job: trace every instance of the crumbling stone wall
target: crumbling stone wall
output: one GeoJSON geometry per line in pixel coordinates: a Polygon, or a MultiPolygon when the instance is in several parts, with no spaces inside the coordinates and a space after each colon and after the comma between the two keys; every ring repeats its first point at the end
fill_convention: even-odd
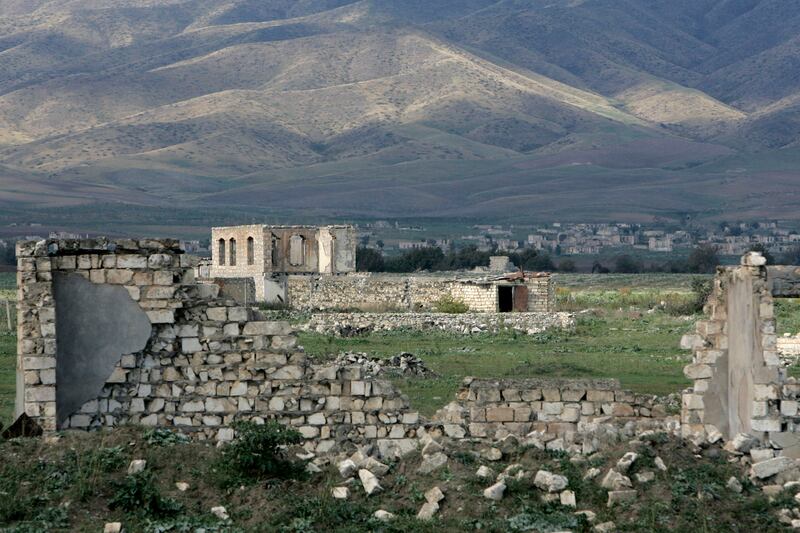
{"type": "Polygon", "coordinates": [[[506,330],[512,330],[531,335],[537,334],[552,328],[567,329],[575,327],[575,318],[573,314],[564,312],[554,313],[469,313],[459,314],[431,313],[315,313],[299,327],[304,330],[330,335],[338,335],[344,332],[361,331],[391,331],[401,329],[422,330],[434,330],[464,334],[489,332],[494,333],[506,330]]]}
{"type": "MultiPolygon", "coordinates": [[[[289,276],[287,282],[288,303],[293,309],[310,310],[333,310],[358,308],[371,311],[429,311],[434,308],[434,304],[445,295],[466,302],[472,312],[498,312],[498,286],[504,282],[473,279],[457,279],[453,277],[416,275],[411,276],[384,274],[356,273],[343,276],[289,276]]],[[[554,288],[551,276],[544,274],[539,274],[534,277],[529,277],[523,282],[528,289],[528,312],[551,312],[555,310],[554,288]]]]}
{"type": "Polygon", "coordinates": [[[509,434],[524,436],[534,432],[574,443],[575,436],[597,421],[612,421],[617,422],[651,420],[654,427],[677,429],[677,417],[669,418],[665,406],[655,403],[652,396],[643,396],[621,389],[617,379],[486,379],[466,378],[457,395],[457,400],[436,413],[434,420],[441,422],[445,433],[457,438],[499,439],[509,434]]]}
{"type": "MultiPolygon", "coordinates": [[[[176,240],[111,241],[102,239],[81,241],[55,240],[19,244],[19,323],[18,368],[24,384],[17,392],[21,409],[47,429],[111,426],[126,423],[175,427],[201,439],[231,440],[234,420],[273,418],[298,428],[307,439],[307,447],[322,452],[347,443],[376,442],[386,451],[411,446],[418,426],[418,415],[410,410],[407,399],[386,381],[364,379],[357,367],[314,366],[296,346],[296,340],[288,323],[262,320],[256,311],[219,297],[219,285],[193,282],[193,258],[183,255],[176,240]],[[146,345],[135,353],[112,354],[117,360],[104,383],[75,412],[59,412],[55,388],[76,389],[87,385],[80,380],[56,382],[60,351],[55,311],[69,303],[54,297],[53,280],[59,276],[78,277],[95,284],[120,286],[145,313],[151,329],[146,345]]],[[[60,332],[64,335],[114,337],[115,331],[100,331],[91,324],[83,324],[79,331],[60,332]]],[[[109,357],[106,352],[88,356],[109,357]]]]}
{"type": "Polygon", "coordinates": [[[685,376],[693,380],[693,387],[682,397],[682,431],[684,436],[699,440],[733,439],[739,433],[749,434],[786,451],[800,445],[797,432],[800,427],[798,404],[800,385],[794,378],[788,378],[777,352],[773,294],[795,296],[800,285],[800,269],[792,269],[795,276],[785,267],[766,267],[766,261],[760,254],[751,252],[743,257],[740,266],[719,268],[715,277],[712,293],[704,309],[709,318],[696,323],[696,334],[683,337],[682,347],[693,350],[693,362],[684,369],[685,376]]]}

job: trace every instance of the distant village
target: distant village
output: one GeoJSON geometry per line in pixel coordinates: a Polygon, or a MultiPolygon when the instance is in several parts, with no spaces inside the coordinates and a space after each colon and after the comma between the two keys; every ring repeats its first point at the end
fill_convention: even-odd
{"type": "Polygon", "coordinates": [[[786,252],[800,245],[800,231],[783,226],[777,221],[769,222],[722,224],[714,228],[664,229],[637,224],[619,223],[554,223],[530,229],[525,239],[520,237],[520,228],[494,225],[476,225],[472,227],[474,233],[446,239],[424,238],[425,229],[419,227],[407,228],[397,225],[396,228],[422,233],[419,238],[377,241],[368,239],[370,235],[379,235],[378,229],[387,227],[387,223],[375,225],[362,234],[368,247],[380,248],[384,251],[419,249],[434,246],[447,250],[456,244],[473,244],[481,251],[518,252],[528,249],[540,250],[559,255],[596,255],[611,249],[629,249],[668,254],[683,249],[687,250],[700,245],[714,245],[720,255],[741,255],[757,244],[776,254],[786,252]]]}
{"type": "MultiPolygon", "coordinates": [[[[518,253],[527,250],[543,251],[553,255],[596,255],[618,248],[620,252],[635,250],[646,252],[670,254],[702,245],[713,245],[719,255],[740,255],[759,245],[773,254],[786,253],[800,246],[800,230],[790,226],[791,222],[780,221],[723,223],[713,227],[698,226],[685,229],[677,229],[626,223],[554,223],[531,226],[473,225],[469,233],[436,238],[428,235],[441,234],[441,231],[432,231],[423,226],[379,221],[356,226],[361,246],[390,254],[423,248],[437,247],[445,251],[472,245],[482,252],[497,252],[518,253]]],[[[55,232],[37,233],[38,224],[28,224],[19,227],[30,232],[14,238],[0,239],[0,252],[5,264],[12,264],[15,240],[35,240],[47,238],[66,239],[88,238],[90,234],[59,231],[55,232]]],[[[181,240],[182,247],[186,252],[202,256],[210,255],[209,239],[181,240]]]]}

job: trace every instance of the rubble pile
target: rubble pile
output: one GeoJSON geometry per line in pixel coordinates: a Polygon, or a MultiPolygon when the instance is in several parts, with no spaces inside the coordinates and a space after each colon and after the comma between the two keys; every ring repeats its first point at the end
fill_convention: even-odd
{"type": "Polygon", "coordinates": [[[349,351],[340,353],[335,360],[333,364],[345,366],[361,366],[362,373],[367,376],[374,377],[385,373],[413,377],[432,377],[437,375],[425,366],[424,361],[413,354],[406,352],[402,352],[387,359],[382,359],[370,356],[366,353],[349,351]]]}

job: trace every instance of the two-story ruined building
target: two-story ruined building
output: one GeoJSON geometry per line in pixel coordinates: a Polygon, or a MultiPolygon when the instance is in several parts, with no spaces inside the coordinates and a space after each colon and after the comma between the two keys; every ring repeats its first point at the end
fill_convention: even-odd
{"type": "Polygon", "coordinates": [[[354,272],[357,240],[355,229],[348,225],[316,226],[290,226],[245,225],[240,226],[212,228],[212,260],[210,276],[219,279],[252,279],[255,287],[255,300],[279,303],[285,302],[285,276],[292,274],[338,274],[354,272]]]}

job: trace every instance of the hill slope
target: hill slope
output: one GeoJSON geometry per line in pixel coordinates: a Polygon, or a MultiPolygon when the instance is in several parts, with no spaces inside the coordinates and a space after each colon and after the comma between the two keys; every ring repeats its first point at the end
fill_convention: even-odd
{"type": "Polygon", "coordinates": [[[290,209],[348,216],[456,216],[529,218],[632,218],[720,215],[732,209],[761,216],[797,216],[796,209],[746,191],[754,179],[779,196],[800,174],[800,164],[775,172],[753,163],[745,173],[731,172],[734,158],[779,151],[778,160],[799,162],[797,46],[800,41],[800,6],[774,0],[678,0],[667,6],[645,0],[444,0],[439,2],[372,0],[137,0],[5,1],[0,5],[0,204],[12,208],[116,202],[139,204],[290,209]]]}

